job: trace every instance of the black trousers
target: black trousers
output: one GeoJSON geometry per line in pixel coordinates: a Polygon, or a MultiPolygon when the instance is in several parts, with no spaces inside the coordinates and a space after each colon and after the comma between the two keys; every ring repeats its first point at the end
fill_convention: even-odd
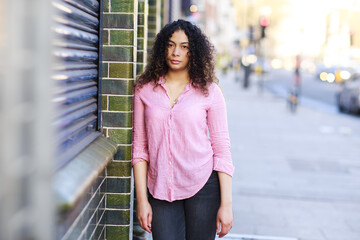
{"type": "Polygon", "coordinates": [[[217,172],[213,171],[204,187],[192,197],[187,199],[171,202],[155,199],[149,193],[149,201],[153,211],[152,230],[153,240],[210,240],[215,239],[216,233],[216,220],[217,214],[220,204],[220,186],[217,172]]]}

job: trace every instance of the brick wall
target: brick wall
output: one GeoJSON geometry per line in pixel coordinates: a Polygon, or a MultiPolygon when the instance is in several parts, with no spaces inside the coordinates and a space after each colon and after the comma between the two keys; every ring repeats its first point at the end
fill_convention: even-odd
{"type": "Polygon", "coordinates": [[[138,0],[104,0],[103,27],[103,61],[102,65],[103,69],[102,78],[102,123],[104,132],[109,138],[117,143],[119,148],[113,160],[107,168],[106,211],[106,237],[108,240],[115,239],[128,239],[132,238],[132,199],[131,156],[132,111],[132,88],[136,73],[137,40],[138,0]]]}
{"type": "MultiPolygon", "coordinates": [[[[65,204],[58,214],[57,220],[56,239],[68,240],[77,239],[105,239],[105,192],[106,188],[105,169],[98,176],[96,180],[88,190],[72,205],[67,209],[65,204]]],[[[66,182],[66,178],[62,178],[62,183],[59,183],[59,188],[61,188],[61,184],[67,186],[69,182],[66,182]]],[[[73,185],[73,182],[69,183],[73,185]]]]}

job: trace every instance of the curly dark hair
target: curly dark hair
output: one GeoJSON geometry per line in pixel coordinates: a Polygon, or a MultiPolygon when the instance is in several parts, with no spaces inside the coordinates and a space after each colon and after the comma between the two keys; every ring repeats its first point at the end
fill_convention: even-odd
{"type": "Polygon", "coordinates": [[[135,86],[140,88],[145,84],[149,82],[154,82],[156,88],[160,77],[165,76],[169,68],[166,62],[167,50],[167,45],[173,33],[178,30],[183,30],[189,39],[189,56],[188,71],[191,83],[195,88],[201,89],[204,94],[208,95],[208,84],[212,82],[218,83],[218,79],[215,75],[215,63],[213,53],[214,55],[214,47],[208,39],[196,25],[184,20],[178,20],[164,26],[157,35],[154,44],[150,53],[147,65],[144,72],[138,77],[135,86]]]}

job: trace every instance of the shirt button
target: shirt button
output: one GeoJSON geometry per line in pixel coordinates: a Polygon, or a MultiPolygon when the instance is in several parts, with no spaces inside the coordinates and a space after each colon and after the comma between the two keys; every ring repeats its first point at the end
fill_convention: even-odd
{"type": "Polygon", "coordinates": [[[170,165],[173,163],[169,162],[170,165]]]}

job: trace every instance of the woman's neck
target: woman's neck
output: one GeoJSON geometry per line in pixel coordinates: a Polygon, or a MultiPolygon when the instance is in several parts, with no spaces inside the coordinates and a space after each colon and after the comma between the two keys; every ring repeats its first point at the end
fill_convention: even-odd
{"type": "Polygon", "coordinates": [[[184,71],[178,72],[168,71],[166,75],[165,76],[165,80],[168,82],[186,83],[188,83],[190,82],[190,78],[188,72],[189,71],[184,71]]]}

